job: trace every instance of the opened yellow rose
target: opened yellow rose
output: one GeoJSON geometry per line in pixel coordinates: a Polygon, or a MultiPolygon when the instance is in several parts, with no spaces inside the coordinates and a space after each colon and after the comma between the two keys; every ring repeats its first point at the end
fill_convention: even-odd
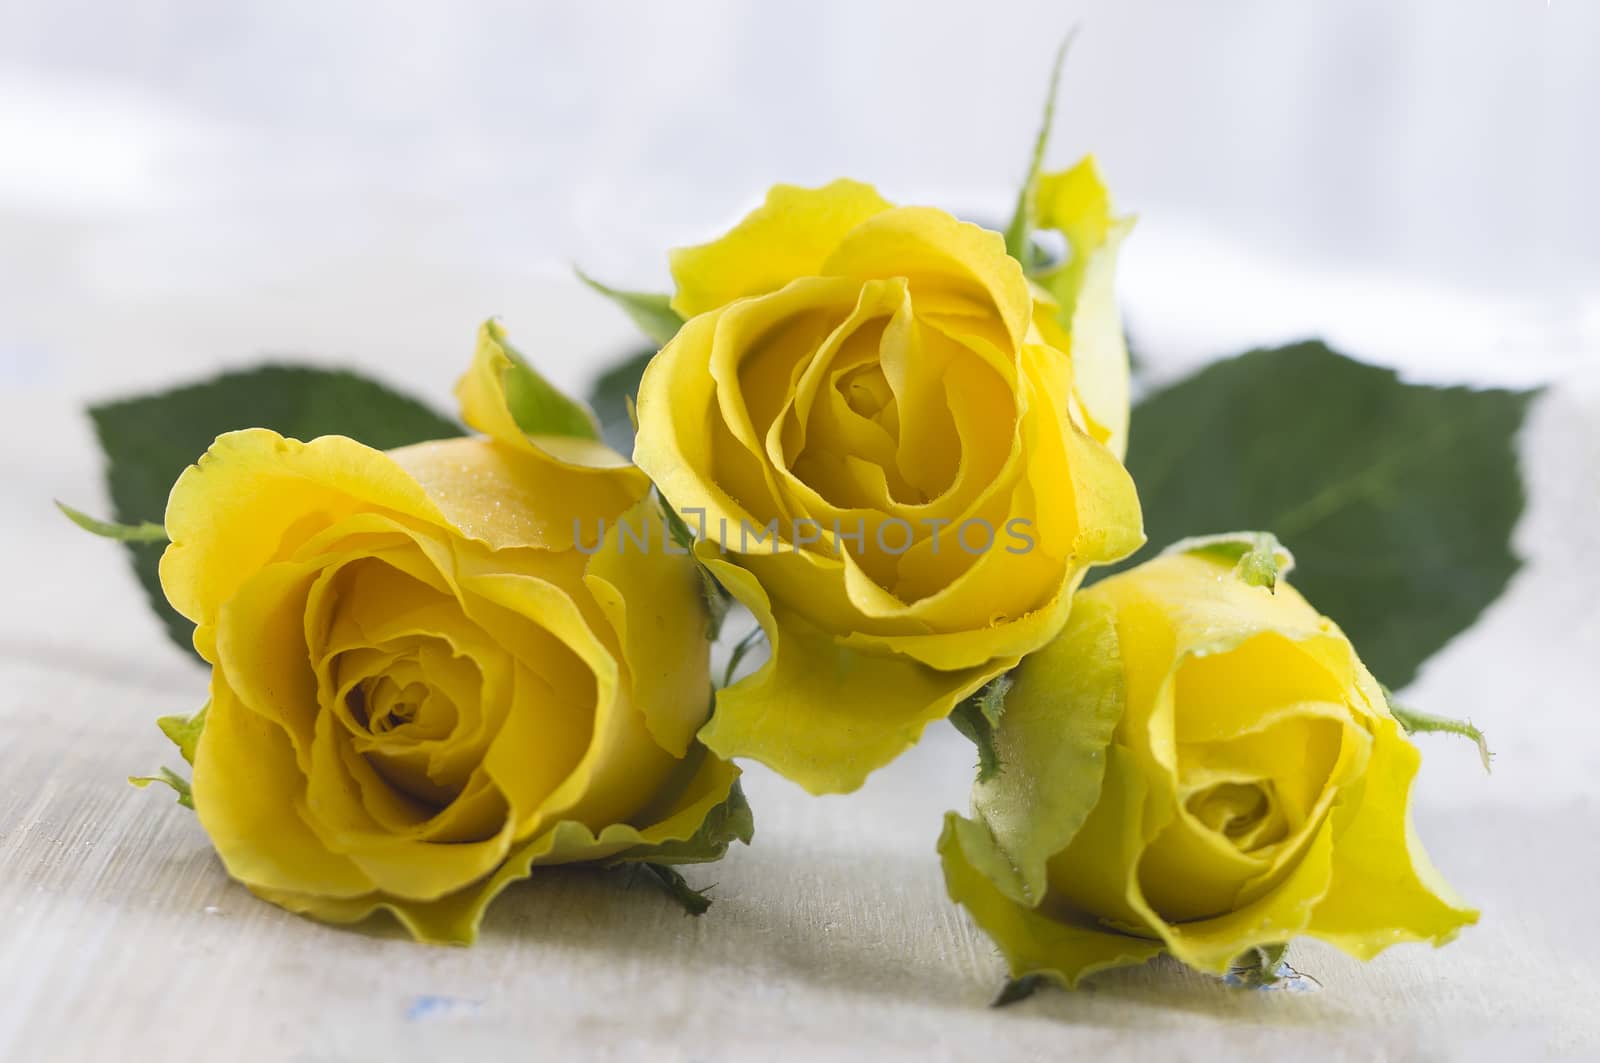
{"type": "Polygon", "coordinates": [[[1071,620],[1059,638],[1018,668],[994,738],[1003,771],[974,789],[974,820],[951,816],[940,844],[949,891],[1003,950],[1014,976],[1040,974],[1069,985],[1096,971],[1168,952],[1195,969],[1222,974],[1242,953],[1309,934],[1364,960],[1398,941],[1446,942],[1476,917],[1432,868],[1408,821],[1409,790],[1421,759],[1387,708],[1385,696],[1338,628],[1285,583],[1239,578],[1225,540],[1197,541],[1079,593],[1071,620]]]}
{"type": "Polygon", "coordinates": [[[691,559],[575,540],[620,517],[638,527],[661,521],[644,476],[584,433],[584,413],[531,374],[491,323],[481,335],[477,361],[459,388],[465,420],[492,437],[452,439],[379,452],[340,436],[300,442],[260,429],[224,435],[180,477],[170,496],[161,579],[172,605],[196,623],[195,647],[213,667],[210,697],[193,754],[192,805],[230,874],[265,899],[321,919],[348,923],[387,908],[420,940],[468,942],[491,898],[534,865],[621,859],[684,861],[720,856],[731,834],[749,834],[735,769],[693,742],[711,703],[703,599],[691,559]],[[519,420],[577,434],[528,435],[519,420]]]}
{"type": "Polygon", "coordinates": [[[1127,224],[1113,219],[1091,164],[1042,183],[1040,218],[1068,234],[1074,257],[1048,290],[1031,284],[998,235],[928,207],[893,207],[868,186],[845,179],[815,190],[777,185],[762,206],[719,240],[673,253],[674,307],[688,321],[648,367],[639,390],[636,459],[700,538],[695,552],[729,591],[753,612],[767,635],[772,656],[761,670],[722,691],[702,740],[718,754],[760,759],[813,792],[849,791],[915,741],[926,725],[1058,632],[1086,567],[1124,557],[1143,541],[1137,497],[1119,458],[1127,419],[1126,358],[1111,287],[1115,246],[1127,224]]]}

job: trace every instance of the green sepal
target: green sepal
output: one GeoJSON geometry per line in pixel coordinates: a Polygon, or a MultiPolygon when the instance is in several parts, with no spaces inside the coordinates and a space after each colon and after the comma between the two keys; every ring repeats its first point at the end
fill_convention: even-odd
{"type": "MultiPolygon", "coordinates": [[[[723,858],[735,840],[749,846],[754,836],[754,815],[736,778],[730,786],[727,797],[707,814],[697,831],[689,839],[633,847],[605,861],[607,867],[640,865],[692,915],[702,914],[711,903],[706,890],[695,890],[672,867],[676,865],[714,862],[723,858]]],[[[674,781],[666,786],[657,801],[637,815],[636,821],[649,821],[679,800],[682,790],[700,771],[705,758],[711,754],[697,741],[677,768],[674,781]]]]}
{"type": "Polygon", "coordinates": [[[765,629],[758,625],[747,633],[732,647],[724,674],[722,686],[727,687],[734,683],[738,668],[749,652],[763,641],[766,635],[765,629]]]}
{"type": "Polygon", "coordinates": [[[1007,980],[990,1003],[990,1008],[1001,1008],[1022,1001],[1032,996],[1047,983],[1048,979],[1038,974],[1030,974],[1007,980]]]}
{"type": "Polygon", "coordinates": [[[1251,948],[1234,960],[1223,979],[1229,984],[1244,988],[1263,988],[1273,985],[1282,977],[1280,970],[1288,949],[1288,944],[1268,944],[1251,948]]]}
{"type": "Polygon", "coordinates": [[[680,873],[669,865],[650,862],[639,862],[635,866],[647,873],[675,900],[682,906],[687,914],[693,916],[703,915],[712,904],[708,894],[712,886],[702,890],[691,887],[680,873]]]}
{"type": "MultiPolygon", "coordinates": [[[[732,596],[721,584],[707,566],[696,558],[695,562],[708,615],[706,637],[709,642],[716,642],[732,604],[732,596]]],[[[696,539],[693,533],[665,497],[658,490],[657,495],[669,535],[677,546],[693,557],[696,539]]]]}
{"type": "Polygon", "coordinates": [[[1037,212],[1037,193],[1039,180],[1053,122],[1061,74],[1066,57],[1077,32],[1076,26],[1065,35],[1059,46],[1053,62],[1041,125],[1035,141],[1028,168],[1019,191],[1013,215],[1004,235],[1007,253],[1020,262],[1030,273],[1041,264],[1042,258],[1033,238],[1037,212]]]}
{"type": "MultiPolygon", "coordinates": [[[[749,845],[755,835],[753,814],[739,782],[734,781],[726,800],[711,811],[697,832],[689,839],[630,849],[614,858],[613,863],[650,863],[671,865],[712,862],[723,858],[732,842],[737,841],[749,845]]],[[[703,756],[705,748],[697,747],[703,756]]]]}
{"type": "Polygon", "coordinates": [[[1323,987],[1316,979],[1297,970],[1285,962],[1289,944],[1283,943],[1256,946],[1237,957],[1222,978],[1223,983],[1234,988],[1300,993],[1318,991],[1323,987]]]}
{"type": "Polygon", "coordinates": [[[1408,735],[1419,733],[1447,733],[1469,738],[1476,744],[1485,773],[1491,772],[1491,762],[1493,755],[1482,732],[1470,722],[1422,712],[1405,706],[1396,701],[1391,691],[1386,686],[1382,688],[1390,713],[1408,735]]]}
{"type": "Polygon", "coordinates": [[[192,810],[194,808],[190,783],[170,769],[163,766],[155,776],[130,776],[127,781],[137,788],[143,789],[154,783],[164,784],[172,789],[176,794],[177,803],[192,810]]]}
{"type": "Polygon", "coordinates": [[[659,346],[663,346],[673,339],[684,323],[683,317],[671,308],[671,296],[666,294],[637,292],[615,289],[590,277],[575,266],[574,271],[580,280],[593,290],[609,299],[624,311],[641,331],[659,346]]]}
{"type": "Polygon", "coordinates": [[[530,436],[560,436],[596,440],[602,438],[598,419],[586,406],[566,395],[544,378],[510,342],[497,320],[486,321],[479,343],[492,344],[504,352],[510,364],[503,376],[506,404],[518,426],[530,436]]]}
{"type": "Polygon", "coordinates": [[[205,706],[191,716],[177,715],[164,716],[157,719],[157,725],[165,736],[177,746],[184,760],[192,766],[194,762],[195,753],[201,733],[204,729],[209,706],[205,706]]]}
{"type": "Polygon", "coordinates": [[[135,543],[167,543],[169,539],[164,525],[148,521],[137,524],[124,524],[96,519],[56,499],[55,504],[60,511],[79,527],[95,535],[116,541],[135,543]]]}
{"type": "Polygon", "coordinates": [[[1185,538],[1163,550],[1162,555],[1186,554],[1214,559],[1232,565],[1234,575],[1249,586],[1264,587],[1274,593],[1279,579],[1288,575],[1294,566],[1294,556],[1269,532],[1235,532],[1185,538]]]}
{"type": "Polygon", "coordinates": [[[1011,688],[1013,680],[1007,672],[997,677],[957,705],[949,717],[951,724],[977,748],[978,754],[977,778],[979,782],[987,782],[995,778],[1003,769],[995,744],[995,730],[1000,724],[1005,709],[1005,699],[1011,688]]]}

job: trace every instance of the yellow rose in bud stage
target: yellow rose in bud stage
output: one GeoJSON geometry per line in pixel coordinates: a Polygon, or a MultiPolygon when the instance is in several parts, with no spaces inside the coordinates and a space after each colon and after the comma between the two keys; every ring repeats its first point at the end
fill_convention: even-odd
{"type": "Polygon", "coordinates": [[[265,899],[321,919],[346,923],[387,908],[420,940],[469,943],[489,900],[532,866],[598,860],[688,861],[719,856],[733,833],[748,836],[748,811],[736,789],[737,770],[693,741],[711,704],[703,598],[692,559],[574,540],[607,520],[659,525],[661,518],[645,476],[591,438],[525,435],[505,397],[508,382],[524,410],[548,407],[537,420],[582,433],[584,413],[521,365],[492,324],[481,335],[477,361],[459,389],[468,423],[491,434],[377,451],[340,436],[300,442],[258,429],[224,435],[180,477],[170,496],[161,580],[172,605],[196,623],[195,646],[213,668],[210,698],[193,756],[193,807],[231,875],[265,899]]]}
{"type": "Polygon", "coordinates": [[[1338,628],[1282,581],[1272,590],[1236,570],[1224,540],[1195,541],[1081,592],[1062,636],[1018,668],[994,736],[1002,771],[974,788],[972,821],[950,814],[940,845],[949,892],[999,945],[1016,977],[1038,973],[1070,986],[1097,970],[1145,960],[1163,951],[1202,971],[1222,973],[1245,952],[1309,934],[1364,960],[1398,941],[1446,942],[1477,917],[1435,872],[1408,823],[1409,791],[1421,758],[1390,713],[1383,693],[1338,628]]]}
{"type": "Polygon", "coordinates": [[[1068,235],[1073,261],[1050,275],[1050,290],[1032,284],[998,235],[928,207],[893,207],[868,186],[845,179],[815,190],[777,185],[762,206],[719,240],[673,253],[674,308],[688,320],[648,367],[639,390],[636,459],[699,537],[695,553],[765,629],[772,655],[763,668],[718,694],[716,713],[700,737],[721,756],[753,756],[815,793],[849,791],[917,740],[924,727],[1058,632],[1087,566],[1123,558],[1143,542],[1135,487],[1119,460],[1127,421],[1126,357],[1111,286],[1116,246],[1129,223],[1114,219],[1091,163],[1043,181],[1039,217],[1068,235]]]}

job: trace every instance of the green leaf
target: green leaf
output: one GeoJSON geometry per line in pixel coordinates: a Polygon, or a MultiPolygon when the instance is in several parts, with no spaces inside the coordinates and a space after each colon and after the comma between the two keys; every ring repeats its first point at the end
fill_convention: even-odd
{"type": "Polygon", "coordinates": [[[192,810],[194,806],[189,782],[168,768],[162,767],[156,776],[129,776],[128,782],[138,788],[143,789],[154,783],[164,784],[175,791],[177,803],[192,810]]]}
{"type": "Polygon", "coordinates": [[[1404,706],[1395,700],[1391,691],[1384,687],[1383,692],[1387,700],[1390,713],[1408,734],[1427,733],[1447,733],[1469,738],[1476,744],[1484,770],[1490,772],[1493,755],[1482,732],[1470,722],[1426,713],[1404,706]]]}
{"type": "Polygon", "coordinates": [[[177,746],[184,760],[193,766],[198,741],[205,726],[208,709],[207,705],[191,716],[171,715],[158,718],[157,724],[163,734],[177,746]]]}
{"type": "MultiPolygon", "coordinates": [[[[1139,485],[1147,536],[1155,544],[1242,527],[1268,530],[1295,550],[1297,589],[1345,630],[1372,671],[1400,687],[1411,681],[1422,662],[1473,621],[1502,591],[1520,563],[1510,550],[1510,537],[1525,501],[1514,441],[1534,393],[1403,384],[1392,371],[1352,361],[1313,341],[1278,349],[1254,351],[1211,366],[1141,402],[1135,412],[1127,465],[1139,485]]],[[[1149,547],[1129,563],[1154,553],[1149,547]]]]}
{"type": "Polygon", "coordinates": [[[1031,997],[1045,984],[1046,980],[1042,975],[1031,974],[1008,980],[990,1003],[990,1007],[998,1008],[1010,1005],[1031,997]]]}
{"type": "MultiPolygon", "coordinates": [[[[265,427],[294,438],[307,439],[326,434],[343,434],[380,449],[464,434],[460,426],[418,402],[354,373],[306,367],[271,366],[231,373],[169,391],[95,406],[88,410],[107,460],[107,478],[116,521],[126,524],[155,523],[163,520],[169,491],[179,474],[199,457],[219,434],[247,427],[265,427]]],[[[174,642],[191,652],[192,624],[172,610],[160,588],[157,569],[163,546],[150,542],[128,542],[129,557],[152,605],[174,642]]]]}
{"type": "Polygon", "coordinates": [[[1234,575],[1248,585],[1263,587],[1275,592],[1277,581],[1292,570],[1295,562],[1292,554],[1269,533],[1255,532],[1240,532],[1186,538],[1162,550],[1162,555],[1187,554],[1211,558],[1233,566],[1234,575]]]}
{"type": "Polygon", "coordinates": [[[711,901],[708,895],[710,887],[705,890],[698,890],[690,886],[680,873],[670,866],[651,862],[642,862],[637,865],[652,876],[685,910],[686,914],[697,916],[704,914],[710,907],[711,901]]]}
{"type": "Polygon", "coordinates": [[[1076,26],[1063,38],[1058,48],[1052,67],[1043,116],[1025,177],[1019,192],[1012,219],[1005,232],[1006,251],[1030,271],[1040,264],[1038,250],[1032,238],[1037,214],[1037,191],[1040,174],[1052,127],[1061,74],[1066,57],[1077,32],[1076,26]]]}
{"type": "Polygon", "coordinates": [[[664,346],[675,336],[684,323],[682,316],[671,309],[671,295],[619,290],[606,285],[586,275],[581,269],[574,267],[575,273],[582,282],[623,309],[644,334],[659,346],[664,346]]]}
{"type": "Polygon", "coordinates": [[[82,529],[98,536],[122,542],[165,543],[169,541],[164,525],[148,521],[135,525],[120,524],[96,519],[58,500],[54,503],[60,511],[82,529]]]}
{"type": "Polygon", "coordinates": [[[632,409],[645,368],[656,352],[653,348],[637,353],[603,373],[596,381],[589,395],[589,403],[599,418],[606,443],[619,453],[631,454],[636,430],[632,409]]]}
{"type": "Polygon", "coordinates": [[[1001,773],[1002,765],[995,746],[995,729],[999,726],[1004,710],[1006,696],[1013,684],[1010,674],[1002,674],[957,705],[949,717],[951,724],[977,748],[979,758],[977,772],[978,782],[988,782],[1001,773]]]}
{"type": "Polygon", "coordinates": [[[500,348],[510,363],[503,376],[507,407],[520,428],[530,436],[563,436],[594,440],[601,438],[598,419],[587,407],[569,397],[547,381],[509,341],[505,331],[498,321],[492,320],[485,323],[478,342],[500,348]]]}

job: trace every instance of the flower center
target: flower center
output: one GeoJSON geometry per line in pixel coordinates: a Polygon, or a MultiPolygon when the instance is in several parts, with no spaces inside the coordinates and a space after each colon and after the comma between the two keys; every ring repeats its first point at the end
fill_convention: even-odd
{"type": "Polygon", "coordinates": [[[370,684],[375,688],[368,702],[376,710],[368,712],[368,729],[375,735],[386,734],[398,728],[415,722],[420,705],[428,695],[427,687],[419,682],[411,682],[401,686],[387,677],[382,677],[370,684]]]}
{"type": "MultiPolygon", "coordinates": [[[[874,364],[855,367],[842,375],[836,386],[850,409],[864,419],[882,424],[885,419],[879,416],[895,402],[895,397],[880,366],[874,364]]],[[[891,429],[896,425],[891,418],[890,423],[884,426],[891,429]]]]}
{"type": "Polygon", "coordinates": [[[1199,790],[1189,796],[1184,805],[1206,828],[1225,837],[1243,852],[1251,852],[1284,839],[1287,833],[1287,824],[1277,811],[1273,784],[1269,779],[1245,782],[1233,781],[1219,782],[1199,790]]]}

